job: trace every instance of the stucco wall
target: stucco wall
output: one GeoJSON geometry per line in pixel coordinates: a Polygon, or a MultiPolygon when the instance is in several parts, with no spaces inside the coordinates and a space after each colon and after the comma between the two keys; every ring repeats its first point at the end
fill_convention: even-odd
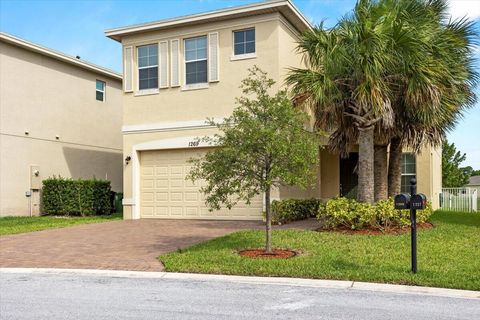
{"type": "Polygon", "coordinates": [[[115,79],[80,68],[13,45],[0,42],[0,210],[0,215],[29,215],[29,200],[24,193],[30,189],[30,165],[39,165],[41,179],[54,175],[77,178],[107,178],[112,181],[112,188],[117,191],[122,191],[122,138],[121,134],[122,112],[121,80],[115,79]],[[106,102],[100,102],[95,99],[95,79],[106,81],[106,102]]]}
{"type": "Polygon", "coordinates": [[[416,156],[417,186],[417,192],[424,193],[431,202],[434,209],[438,209],[439,205],[439,194],[441,193],[442,183],[441,160],[441,148],[426,147],[416,156]]]}
{"type": "MultiPolygon", "coordinates": [[[[299,59],[293,55],[295,34],[284,25],[288,22],[279,14],[266,14],[261,16],[236,19],[184,28],[180,28],[159,32],[151,32],[128,37],[122,39],[122,45],[135,47],[172,39],[180,39],[180,80],[184,84],[184,76],[183,39],[215,32],[219,32],[219,71],[220,81],[216,83],[209,83],[208,89],[194,90],[184,90],[180,87],[160,89],[158,93],[142,96],[135,92],[124,94],[124,124],[130,128],[140,125],[148,124],[160,127],[165,125],[188,121],[201,121],[209,117],[215,117],[220,118],[231,115],[235,104],[235,97],[241,96],[240,82],[248,75],[248,69],[256,65],[267,72],[269,76],[277,81],[276,89],[283,85],[283,76],[286,72],[287,67],[293,65],[297,66],[299,59]],[[256,32],[256,58],[242,60],[232,60],[233,53],[232,36],[233,31],[253,27],[256,32]]],[[[216,130],[204,127],[192,129],[179,128],[172,130],[150,130],[146,132],[129,132],[124,135],[124,157],[131,156],[134,145],[150,141],[183,137],[191,137],[213,134],[216,130]]],[[[132,189],[134,169],[132,163],[124,166],[124,194],[125,198],[124,215],[126,219],[131,217],[132,208],[136,205],[135,193],[132,189]]],[[[282,187],[273,191],[272,198],[287,198],[294,197],[298,198],[313,197],[319,192],[314,189],[304,190],[290,187],[282,187]]],[[[133,74],[134,88],[138,87],[136,64],[136,49],[134,49],[134,70],[133,74]]]]}
{"type": "MultiPolygon", "coordinates": [[[[278,31],[279,17],[275,14],[271,14],[252,18],[237,19],[226,22],[213,23],[186,28],[181,28],[158,32],[151,32],[128,37],[122,40],[123,46],[137,46],[155,43],[167,40],[180,39],[180,75],[181,83],[184,84],[184,39],[193,37],[206,35],[210,32],[219,32],[219,82],[209,83],[209,88],[196,90],[184,90],[180,87],[160,89],[158,93],[150,95],[138,96],[136,92],[124,94],[124,125],[134,125],[150,123],[172,122],[198,120],[203,120],[208,117],[222,117],[230,115],[235,105],[235,98],[241,95],[240,83],[248,74],[248,69],[256,65],[268,73],[271,78],[278,79],[278,31]],[[232,54],[232,31],[251,27],[255,27],[256,33],[256,58],[241,60],[231,60],[232,54]]],[[[133,78],[134,88],[138,88],[136,49],[134,49],[133,63],[134,67],[133,78]]]]}
{"type": "MultiPolygon", "coordinates": [[[[215,32],[219,32],[219,44],[220,82],[210,83],[208,88],[199,90],[184,90],[180,87],[160,89],[158,93],[140,96],[136,91],[124,94],[124,123],[129,129],[124,135],[124,158],[135,153],[134,146],[145,142],[186,137],[192,137],[213,134],[215,129],[199,126],[188,129],[178,123],[192,121],[198,122],[208,117],[222,117],[230,115],[235,106],[234,99],[242,94],[239,88],[240,81],[246,77],[248,68],[256,65],[269,73],[277,82],[277,88],[282,86],[289,67],[299,67],[302,63],[300,55],[295,52],[298,35],[280,14],[266,14],[260,16],[206,24],[193,27],[177,28],[159,32],[151,32],[125,37],[122,41],[123,46],[136,46],[174,39],[180,39],[180,78],[183,85],[184,78],[183,39],[215,32]],[[232,31],[250,27],[256,27],[256,57],[251,59],[232,61],[232,31]],[[180,127],[167,129],[158,129],[176,124],[180,127]],[[141,125],[149,125],[149,129],[141,132],[141,125]]],[[[317,175],[317,186],[306,191],[289,187],[281,187],[273,192],[272,199],[319,197],[325,199],[338,196],[340,187],[340,179],[339,156],[322,149],[320,153],[320,165],[317,175]]],[[[425,193],[436,204],[441,181],[438,153],[428,151],[419,155],[417,162],[417,171],[419,175],[419,191],[425,193]]],[[[132,190],[134,171],[139,169],[130,164],[124,166],[124,189],[125,195],[124,218],[131,218],[132,209],[136,205],[135,192],[132,190]]],[[[138,87],[135,55],[133,60],[134,68],[133,77],[134,89],[138,87]]],[[[183,149],[188,145],[178,145],[183,149]]],[[[358,148],[353,146],[352,151],[358,148]]]]}

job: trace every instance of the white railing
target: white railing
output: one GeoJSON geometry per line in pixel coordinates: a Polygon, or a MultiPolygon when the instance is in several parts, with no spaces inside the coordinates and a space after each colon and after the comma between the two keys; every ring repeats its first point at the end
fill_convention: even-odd
{"type": "Polygon", "coordinates": [[[440,195],[440,208],[444,210],[458,211],[477,212],[478,208],[478,203],[477,190],[473,188],[442,188],[442,191],[440,195]]]}

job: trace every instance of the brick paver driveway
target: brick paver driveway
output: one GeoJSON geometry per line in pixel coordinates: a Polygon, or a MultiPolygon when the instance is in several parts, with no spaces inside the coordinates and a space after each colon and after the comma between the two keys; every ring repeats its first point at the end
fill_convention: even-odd
{"type": "Polygon", "coordinates": [[[164,268],[157,258],[161,254],[192,245],[199,242],[233,232],[240,229],[258,228],[261,223],[252,221],[216,221],[194,220],[144,220],[118,221],[90,224],[65,228],[48,230],[0,237],[0,267],[33,267],[66,268],[88,268],[103,269],[160,271],[164,268]]]}
{"type": "MultiPolygon", "coordinates": [[[[199,242],[230,233],[240,229],[263,228],[262,222],[246,221],[216,221],[194,220],[143,220],[117,221],[83,225],[59,229],[55,229],[0,237],[0,267],[74,268],[111,269],[119,270],[160,271],[164,268],[157,258],[161,254],[189,246],[199,242]]],[[[309,228],[313,224],[306,222],[299,222],[288,227],[309,228]]]]}

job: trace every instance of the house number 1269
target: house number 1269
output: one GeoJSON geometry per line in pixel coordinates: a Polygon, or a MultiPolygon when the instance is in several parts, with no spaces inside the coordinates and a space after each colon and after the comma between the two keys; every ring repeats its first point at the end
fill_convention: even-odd
{"type": "Polygon", "coordinates": [[[190,141],[188,144],[189,147],[195,147],[199,146],[199,141],[190,141]]]}

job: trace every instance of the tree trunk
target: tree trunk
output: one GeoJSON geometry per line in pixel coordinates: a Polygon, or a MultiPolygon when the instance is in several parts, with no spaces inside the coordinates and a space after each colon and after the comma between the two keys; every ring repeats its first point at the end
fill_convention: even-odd
{"type": "Polygon", "coordinates": [[[401,139],[397,138],[392,138],[390,145],[389,161],[388,170],[388,196],[393,197],[397,194],[399,194],[401,190],[401,168],[402,150],[402,146],[401,139]]]}
{"type": "Polygon", "coordinates": [[[266,220],[266,253],[272,253],[272,238],[271,215],[270,194],[271,189],[269,185],[265,192],[265,200],[266,220]]]}
{"type": "Polygon", "coordinates": [[[357,197],[358,201],[368,203],[373,203],[374,199],[374,166],[373,168],[374,160],[374,126],[367,128],[359,128],[359,148],[358,171],[358,192],[357,197]]]}
{"type": "Polygon", "coordinates": [[[374,147],[374,188],[375,192],[374,195],[375,202],[381,200],[385,200],[388,196],[388,170],[387,145],[378,145],[374,147]]]}

